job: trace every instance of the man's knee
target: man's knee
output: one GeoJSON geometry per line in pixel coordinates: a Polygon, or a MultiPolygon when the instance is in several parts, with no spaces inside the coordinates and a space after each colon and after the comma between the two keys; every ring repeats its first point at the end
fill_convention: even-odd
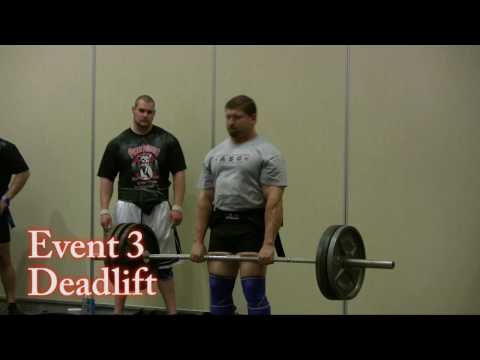
{"type": "Polygon", "coordinates": [[[235,277],[222,276],[213,274],[209,274],[210,296],[210,313],[213,315],[234,315],[236,308],[233,302],[232,294],[235,283],[235,277]]]}
{"type": "Polygon", "coordinates": [[[270,315],[271,313],[270,305],[266,296],[266,286],[265,277],[243,277],[241,280],[243,292],[247,302],[249,315],[270,315]]]}

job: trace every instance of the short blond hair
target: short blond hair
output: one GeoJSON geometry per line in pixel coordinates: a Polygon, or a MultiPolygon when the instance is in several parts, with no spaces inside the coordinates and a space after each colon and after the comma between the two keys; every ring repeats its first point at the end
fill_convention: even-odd
{"type": "Polygon", "coordinates": [[[142,100],[147,103],[153,103],[155,106],[155,102],[154,100],[151,96],[147,95],[141,95],[135,100],[134,107],[136,108],[138,104],[139,101],[142,100]]]}

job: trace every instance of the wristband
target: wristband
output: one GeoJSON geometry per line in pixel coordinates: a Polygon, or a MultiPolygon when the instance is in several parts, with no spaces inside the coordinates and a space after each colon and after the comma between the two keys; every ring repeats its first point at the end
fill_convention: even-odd
{"type": "Polygon", "coordinates": [[[175,205],[172,206],[172,211],[177,211],[181,213],[183,213],[183,210],[181,206],[175,204],[175,205]]]}
{"type": "Polygon", "coordinates": [[[105,215],[110,215],[110,213],[109,209],[102,209],[100,212],[100,216],[105,215]]]}

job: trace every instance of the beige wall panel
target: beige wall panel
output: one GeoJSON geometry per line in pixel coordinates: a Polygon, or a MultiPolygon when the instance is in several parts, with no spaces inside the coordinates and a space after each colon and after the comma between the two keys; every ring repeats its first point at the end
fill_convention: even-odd
{"type": "MultiPolygon", "coordinates": [[[[79,277],[87,274],[87,261],[69,258],[46,260],[28,259],[28,245],[27,228],[34,227],[51,229],[54,240],[88,239],[90,226],[90,180],[91,116],[91,46],[1,46],[0,51],[0,105],[2,109],[2,118],[0,122],[0,136],[15,143],[23,154],[31,169],[31,176],[25,188],[14,201],[12,206],[17,225],[12,234],[11,251],[17,275],[17,297],[26,297],[28,285],[28,266],[44,265],[50,267],[60,276],[79,277]]],[[[48,299],[67,300],[58,293],[54,293],[48,299]]],[[[48,285],[46,276],[41,276],[42,287],[48,285]]],[[[68,300],[80,300],[74,296],[68,300]]]]}
{"type": "Polygon", "coordinates": [[[388,271],[368,270],[362,293],[349,305],[350,313],[357,314],[468,314],[480,312],[477,296],[480,291],[478,254],[480,250],[478,219],[480,215],[480,188],[478,160],[480,156],[479,128],[480,104],[478,97],[480,86],[480,48],[456,46],[430,47],[352,47],[352,70],[350,206],[350,223],[358,227],[365,239],[368,257],[397,260],[397,269],[388,271]]]}
{"type": "MultiPolygon", "coordinates": [[[[231,97],[241,94],[249,95],[256,101],[258,108],[258,132],[269,140],[281,150],[287,161],[289,185],[285,195],[285,226],[281,231],[286,255],[314,258],[319,238],[328,225],[342,222],[344,120],[345,108],[345,47],[261,46],[219,46],[217,52],[216,143],[221,142],[227,135],[225,128],[224,105],[231,97]]],[[[341,314],[341,303],[328,301],[321,295],[316,283],[314,266],[302,264],[275,264],[269,267],[267,290],[274,314],[341,314]]],[[[235,300],[241,313],[246,313],[246,307],[239,280],[235,290],[235,300]]]]}

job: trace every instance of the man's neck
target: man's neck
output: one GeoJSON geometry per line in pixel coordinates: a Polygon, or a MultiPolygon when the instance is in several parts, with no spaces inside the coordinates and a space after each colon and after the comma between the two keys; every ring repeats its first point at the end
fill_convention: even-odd
{"type": "Polygon", "coordinates": [[[233,142],[236,144],[241,144],[249,141],[257,137],[257,133],[255,132],[252,133],[244,137],[240,137],[236,138],[230,137],[232,142],[233,142]]]}
{"type": "Polygon", "coordinates": [[[144,129],[139,127],[135,125],[133,125],[131,126],[131,130],[136,134],[140,135],[144,135],[148,133],[152,130],[153,126],[153,123],[148,129],[144,129]]]}

